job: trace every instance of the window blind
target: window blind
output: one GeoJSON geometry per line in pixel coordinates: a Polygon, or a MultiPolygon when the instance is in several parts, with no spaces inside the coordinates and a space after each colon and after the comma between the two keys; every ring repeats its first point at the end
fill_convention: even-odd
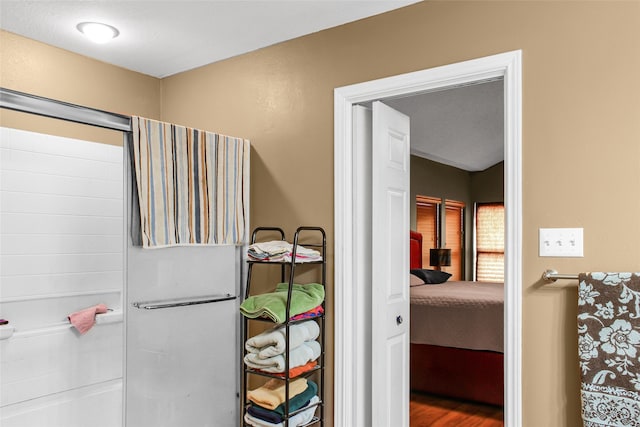
{"type": "Polygon", "coordinates": [[[504,205],[501,203],[492,203],[488,204],[477,204],[476,209],[476,280],[487,282],[504,282],[504,205]]]}
{"type": "MultiPolygon", "coordinates": [[[[441,267],[442,270],[452,274],[451,280],[461,280],[463,277],[463,254],[464,250],[463,239],[464,234],[463,229],[464,207],[464,203],[452,200],[445,200],[445,234],[442,239],[442,246],[451,249],[451,266],[447,267],[441,267]]],[[[423,235],[423,268],[432,268],[428,264],[430,259],[428,251],[432,248],[438,248],[439,234],[438,219],[442,203],[442,199],[433,197],[417,195],[416,198],[416,230],[423,235]]]]}
{"type": "Polygon", "coordinates": [[[452,274],[450,280],[462,280],[463,252],[463,211],[464,204],[454,201],[446,200],[445,231],[445,236],[444,247],[451,249],[451,267],[443,267],[443,270],[452,274]]]}
{"type": "Polygon", "coordinates": [[[416,202],[416,213],[417,217],[416,224],[416,231],[422,234],[423,240],[422,252],[423,268],[429,268],[429,249],[437,247],[437,221],[438,203],[425,197],[416,202]]]}

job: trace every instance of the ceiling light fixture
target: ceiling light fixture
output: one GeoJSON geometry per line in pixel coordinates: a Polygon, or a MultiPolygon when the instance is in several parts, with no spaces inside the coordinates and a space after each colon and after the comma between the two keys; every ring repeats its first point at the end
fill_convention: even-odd
{"type": "Polygon", "coordinates": [[[116,28],[106,24],[95,22],[81,22],[76,27],[80,32],[86,36],[92,41],[99,44],[103,44],[118,36],[119,32],[116,28]]]}

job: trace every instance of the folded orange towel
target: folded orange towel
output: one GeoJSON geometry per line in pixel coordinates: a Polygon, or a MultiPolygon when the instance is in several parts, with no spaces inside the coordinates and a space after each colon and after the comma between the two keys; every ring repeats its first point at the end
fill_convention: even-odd
{"type": "MultiPolygon", "coordinates": [[[[306,364],[289,369],[289,378],[293,378],[298,376],[313,369],[315,369],[318,364],[319,363],[315,360],[306,363],[306,364]]],[[[272,375],[285,378],[285,373],[271,373],[266,371],[262,371],[258,369],[258,371],[262,372],[266,372],[272,375]]]]}
{"type": "MultiPolygon", "coordinates": [[[[258,405],[268,409],[273,410],[285,401],[285,385],[281,380],[271,379],[259,388],[247,392],[247,398],[258,405]]],[[[307,387],[307,380],[304,378],[299,378],[289,383],[289,399],[303,392],[307,387]]]]}
{"type": "Polygon", "coordinates": [[[71,314],[68,317],[69,320],[74,327],[82,334],[86,333],[90,329],[92,328],[95,323],[95,318],[96,314],[106,313],[108,309],[106,305],[102,304],[99,304],[92,307],[87,308],[71,314]]]}

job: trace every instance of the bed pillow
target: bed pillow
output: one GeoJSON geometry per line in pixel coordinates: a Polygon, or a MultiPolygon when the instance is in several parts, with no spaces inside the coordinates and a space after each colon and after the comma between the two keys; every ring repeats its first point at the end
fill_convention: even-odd
{"type": "Polygon", "coordinates": [[[451,276],[451,274],[443,271],[426,269],[411,269],[410,272],[411,274],[416,276],[423,280],[427,284],[438,284],[446,282],[451,276]]]}
{"type": "Polygon", "coordinates": [[[410,285],[411,287],[425,284],[424,280],[417,276],[413,274],[410,274],[410,285]]]}

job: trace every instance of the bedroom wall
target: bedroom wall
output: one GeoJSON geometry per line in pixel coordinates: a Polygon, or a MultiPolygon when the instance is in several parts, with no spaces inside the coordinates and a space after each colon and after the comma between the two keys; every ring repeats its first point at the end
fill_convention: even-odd
{"type": "Polygon", "coordinates": [[[470,172],[420,157],[411,155],[411,169],[410,195],[410,224],[412,229],[416,229],[416,206],[415,201],[417,195],[440,197],[464,202],[466,207],[465,215],[466,237],[466,260],[465,267],[467,279],[473,277],[473,232],[474,204],[478,202],[498,202],[504,200],[504,162],[499,163],[483,171],[475,172],[470,172]]]}
{"type": "MultiPolygon", "coordinates": [[[[468,208],[474,204],[471,198],[471,174],[467,171],[420,157],[411,155],[410,168],[411,173],[410,182],[410,224],[412,229],[416,230],[416,196],[420,195],[444,198],[463,202],[467,208],[465,216],[466,229],[472,231],[471,212],[468,208]]],[[[466,233],[465,240],[465,274],[467,278],[473,277],[473,265],[470,261],[473,252],[472,247],[472,233],[466,233]]]]}
{"type": "MultiPolygon", "coordinates": [[[[523,284],[523,425],[528,426],[579,426],[578,367],[576,357],[576,282],[565,282],[550,286],[540,283],[541,272],[550,266],[568,274],[586,270],[638,270],[640,227],[639,167],[640,107],[640,2],[426,1],[390,13],[324,31],[164,79],[162,83],[162,119],[249,137],[252,141],[252,225],[279,224],[290,230],[301,223],[326,226],[329,246],[333,244],[333,88],[517,49],[523,50],[523,284]],[[585,227],[585,258],[559,259],[537,257],[537,230],[541,227],[585,227]],[[610,221],[606,208],[592,208],[608,201],[624,201],[624,208],[616,210],[616,221],[610,221]]],[[[333,291],[330,283],[328,291],[329,322],[332,326],[333,291]]],[[[331,365],[326,373],[332,377],[331,365]]]]}
{"type": "MultiPolygon", "coordinates": [[[[470,177],[470,197],[472,201],[467,210],[467,230],[475,230],[475,204],[485,202],[504,202],[504,161],[497,164],[482,171],[469,173],[470,177]]],[[[467,232],[467,238],[471,241],[468,247],[467,256],[468,256],[467,271],[468,277],[473,277],[473,273],[475,265],[473,242],[474,237],[472,232],[467,232]]]]}
{"type": "Polygon", "coordinates": [[[504,202],[504,162],[501,162],[483,171],[470,173],[470,196],[473,203],[479,203],[483,202],[487,203],[494,202],[504,202]]]}
{"type": "Polygon", "coordinates": [[[471,205],[472,201],[471,196],[471,176],[467,171],[440,163],[412,155],[410,166],[411,175],[410,180],[410,207],[411,215],[410,222],[412,229],[415,229],[416,223],[416,206],[415,201],[417,195],[445,198],[454,200],[464,202],[467,207],[471,205]]]}

